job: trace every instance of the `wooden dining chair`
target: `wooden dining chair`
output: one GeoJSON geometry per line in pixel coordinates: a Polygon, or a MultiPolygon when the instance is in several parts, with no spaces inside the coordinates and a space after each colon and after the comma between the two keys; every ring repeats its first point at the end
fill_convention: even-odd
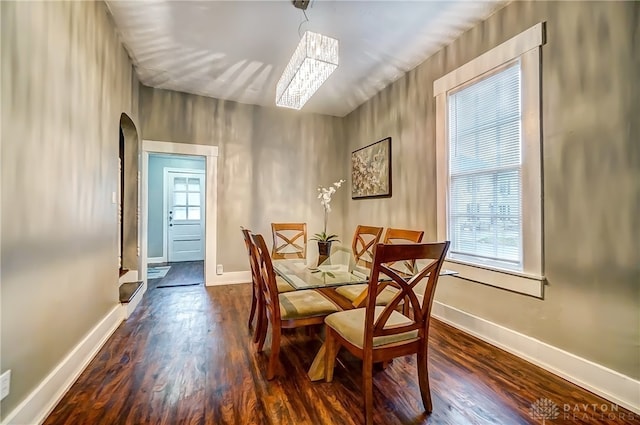
{"type": "Polygon", "coordinates": [[[322,324],[327,315],[341,310],[338,306],[315,290],[300,290],[283,293],[277,291],[276,279],[271,258],[268,251],[263,237],[259,234],[251,234],[254,257],[259,273],[259,284],[261,292],[259,299],[265,306],[266,319],[261,322],[262,329],[259,329],[258,352],[262,352],[267,332],[267,325],[271,323],[271,349],[267,371],[267,379],[270,380],[274,378],[278,361],[281,333],[282,329],[287,329],[322,324]]]}
{"type": "Polygon", "coordinates": [[[249,259],[250,266],[252,279],[252,298],[248,323],[248,327],[251,328],[253,323],[257,307],[258,302],[257,298],[259,289],[258,284],[258,280],[254,264],[252,257],[251,239],[249,230],[241,226],[241,230],[249,259]]]}
{"type": "MultiPolygon", "coordinates": [[[[388,228],[385,233],[383,243],[387,244],[408,243],[420,243],[423,237],[424,231],[398,229],[396,228],[388,228]]],[[[336,292],[353,302],[355,306],[358,306],[366,296],[367,284],[357,284],[339,287],[336,292]]],[[[389,265],[395,270],[406,275],[412,274],[415,267],[415,261],[407,261],[389,265]]],[[[395,295],[397,291],[392,287],[388,287],[378,295],[377,305],[387,305],[395,295]]],[[[404,307],[406,312],[409,304],[405,302],[404,307]]]]}
{"type": "Polygon", "coordinates": [[[376,247],[373,265],[369,282],[369,289],[365,307],[335,313],[326,317],[326,349],[325,362],[327,382],[332,382],[336,357],[340,348],[345,347],[349,352],[363,361],[362,369],[365,424],[371,424],[373,419],[373,363],[386,362],[396,357],[417,354],[418,381],[425,411],[430,414],[432,407],[427,366],[428,352],[428,338],[432,304],[439,275],[450,241],[440,243],[410,244],[380,244],[376,247]],[[405,278],[388,266],[399,261],[415,261],[428,260],[427,264],[409,279],[405,278]],[[391,278],[394,285],[399,289],[391,302],[385,306],[377,306],[376,295],[391,283],[387,281],[379,282],[379,276],[383,273],[391,278]],[[406,298],[414,311],[412,319],[396,310],[400,302],[406,298]],[[428,279],[421,298],[414,292],[417,284],[424,279],[428,279]]]}
{"type": "MultiPolygon", "coordinates": [[[[358,225],[354,234],[352,245],[352,250],[355,264],[365,268],[370,272],[372,265],[375,247],[379,242],[383,231],[383,227],[379,227],[358,225]]],[[[367,288],[367,284],[356,284],[352,285],[347,285],[336,288],[336,292],[351,301],[355,301],[367,288]]],[[[394,294],[390,288],[380,294],[378,301],[379,305],[385,305],[392,299],[394,294]]]]}
{"type": "MultiPolygon", "coordinates": [[[[253,242],[251,238],[251,231],[241,226],[241,229],[243,236],[249,259],[252,279],[252,298],[248,323],[248,327],[251,328],[255,317],[257,317],[253,340],[256,342],[259,340],[259,330],[262,329],[261,322],[264,318],[264,306],[259,299],[260,293],[259,280],[260,282],[259,270],[256,265],[256,261],[253,257],[253,251],[252,246],[253,242]]],[[[279,277],[277,277],[276,281],[278,292],[289,292],[295,290],[290,284],[279,277]]]]}
{"type": "Polygon", "coordinates": [[[384,228],[381,227],[357,225],[352,242],[352,251],[355,263],[357,265],[363,266],[370,270],[372,265],[374,248],[379,242],[384,228]]]}
{"type": "Polygon", "coordinates": [[[420,243],[424,235],[424,231],[393,228],[387,228],[383,240],[383,244],[396,243],[420,243]]]}
{"type": "MultiPolygon", "coordinates": [[[[387,228],[383,241],[384,244],[421,243],[424,234],[424,231],[393,228],[387,228]]],[[[409,275],[413,273],[415,268],[415,261],[410,261],[412,260],[393,264],[392,267],[399,272],[409,275]]]]}
{"type": "Polygon", "coordinates": [[[273,259],[299,258],[306,259],[307,249],[307,227],[306,223],[271,223],[272,230],[273,246],[271,255],[273,259]]]}

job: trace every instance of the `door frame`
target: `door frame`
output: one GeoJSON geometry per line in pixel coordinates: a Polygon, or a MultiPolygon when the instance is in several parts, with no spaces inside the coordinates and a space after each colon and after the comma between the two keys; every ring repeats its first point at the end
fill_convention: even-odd
{"type": "MultiPolygon", "coordinates": [[[[168,201],[167,197],[169,173],[174,172],[196,174],[204,175],[205,190],[206,192],[206,170],[186,168],[164,167],[163,170],[163,257],[163,262],[169,262],[169,251],[168,228],[167,230],[168,222],[168,216],[167,211],[168,201]]],[[[206,235],[207,219],[207,206],[205,200],[203,207],[205,214],[202,219],[205,233],[206,235]]],[[[203,237],[203,249],[206,248],[203,237]]]]}
{"type": "Polygon", "coordinates": [[[205,206],[205,254],[204,269],[205,285],[212,285],[215,279],[216,261],[217,209],[217,167],[218,147],[206,145],[168,142],[148,140],[142,140],[141,168],[141,206],[140,217],[141,257],[140,278],[146,282],[148,255],[148,171],[149,155],[153,153],[199,156],[205,156],[205,177],[206,183],[205,206]]]}

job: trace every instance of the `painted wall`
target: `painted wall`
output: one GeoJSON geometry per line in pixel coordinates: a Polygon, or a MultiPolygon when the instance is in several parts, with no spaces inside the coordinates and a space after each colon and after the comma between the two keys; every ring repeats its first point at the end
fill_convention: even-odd
{"type": "MultiPolygon", "coordinates": [[[[545,273],[548,280],[544,301],[455,278],[442,278],[437,293],[438,301],[520,332],[610,368],[635,379],[640,378],[640,184],[640,125],[637,118],[640,107],[640,4],[636,2],[513,2],[465,34],[346,117],[349,151],[387,136],[393,136],[393,197],[388,199],[347,202],[343,232],[360,223],[425,229],[425,240],[434,239],[436,234],[435,103],[433,96],[433,81],[497,45],[541,21],[547,21],[547,42],[542,48],[545,273]]],[[[349,162],[344,160],[345,170],[349,170],[349,162]]]]}
{"type": "MultiPolygon", "coordinates": [[[[241,225],[264,234],[267,241],[271,240],[270,222],[306,221],[311,234],[322,230],[323,210],[316,198],[318,185],[327,185],[345,176],[343,164],[346,148],[341,119],[283,109],[254,106],[165,90],[142,87],[140,100],[143,139],[172,142],[212,145],[219,147],[217,184],[218,206],[217,263],[223,264],[225,271],[248,271],[248,261],[240,230],[241,225]]],[[[346,197],[346,190],[336,195],[329,225],[330,230],[339,231],[342,227],[342,205],[346,197]]],[[[311,242],[308,257],[314,260],[318,248],[311,242]]]]}
{"type": "Polygon", "coordinates": [[[172,157],[152,154],[149,155],[148,182],[148,254],[149,258],[158,257],[162,257],[166,246],[163,236],[164,225],[163,214],[163,203],[165,187],[164,176],[164,168],[172,168],[205,170],[205,157],[172,156],[172,157]]]}
{"type": "Polygon", "coordinates": [[[0,405],[2,419],[17,406],[118,302],[117,210],[111,199],[118,186],[118,129],[122,111],[137,121],[137,103],[132,88],[138,85],[127,55],[118,40],[103,2],[4,2],[0,3],[1,19],[1,85],[2,90],[1,203],[1,370],[12,369],[11,394],[0,405]]]}

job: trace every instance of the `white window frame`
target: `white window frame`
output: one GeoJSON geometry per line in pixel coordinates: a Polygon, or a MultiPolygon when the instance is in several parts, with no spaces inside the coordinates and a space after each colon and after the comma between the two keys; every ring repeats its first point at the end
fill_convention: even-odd
{"type": "Polygon", "coordinates": [[[448,108],[447,101],[448,93],[498,70],[506,64],[519,58],[521,62],[522,118],[522,229],[523,271],[520,272],[448,258],[444,267],[459,271],[457,277],[536,297],[543,298],[544,272],[543,274],[542,181],[541,150],[542,146],[541,119],[540,47],[544,42],[544,23],[539,23],[435,81],[433,85],[436,102],[437,211],[437,234],[439,240],[449,240],[447,223],[449,203],[449,177],[448,108]]]}

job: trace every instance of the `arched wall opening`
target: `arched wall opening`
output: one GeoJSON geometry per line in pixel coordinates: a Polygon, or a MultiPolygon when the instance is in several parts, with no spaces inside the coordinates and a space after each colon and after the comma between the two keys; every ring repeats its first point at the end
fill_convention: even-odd
{"type": "Polygon", "coordinates": [[[121,213],[119,223],[119,243],[120,269],[139,270],[139,240],[138,236],[139,220],[139,134],[131,118],[123,112],[120,118],[120,147],[119,152],[121,168],[119,175],[120,180],[119,185],[120,189],[119,204],[121,213]]]}

